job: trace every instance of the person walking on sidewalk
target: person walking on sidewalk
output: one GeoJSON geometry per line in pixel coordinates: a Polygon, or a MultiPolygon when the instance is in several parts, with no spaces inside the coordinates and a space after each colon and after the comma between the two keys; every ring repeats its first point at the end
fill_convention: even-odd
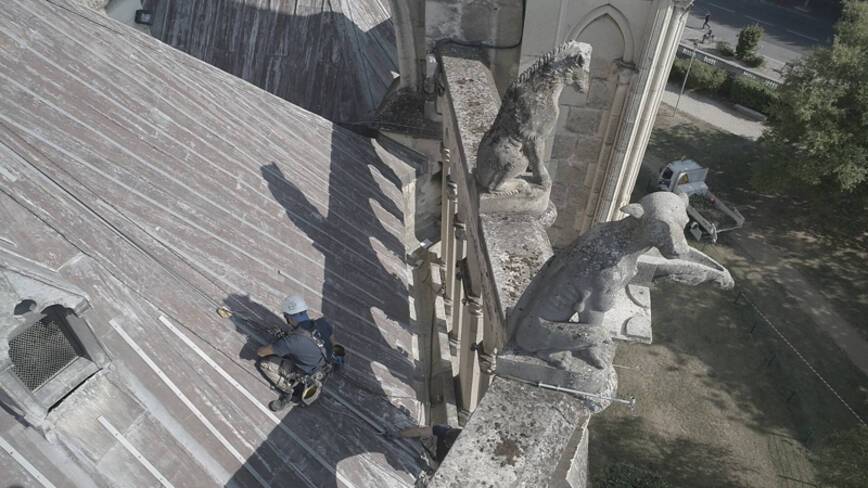
{"type": "Polygon", "coordinates": [[[707,12],[704,18],[704,22],[701,28],[701,29],[710,28],[709,25],[711,14],[710,12],[707,12]]]}
{"type": "Polygon", "coordinates": [[[714,41],[714,35],[712,29],[709,28],[703,35],[701,41],[699,43],[704,44],[709,41],[714,41]]]}

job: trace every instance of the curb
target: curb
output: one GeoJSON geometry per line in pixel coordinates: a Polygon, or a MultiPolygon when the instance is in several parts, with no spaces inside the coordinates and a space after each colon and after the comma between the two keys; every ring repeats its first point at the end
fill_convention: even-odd
{"type": "Polygon", "coordinates": [[[767,116],[757,111],[741,105],[739,104],[734,104],[735,109],[739,112],[745,115],[758,121],[764,122],[767,120],[767,116]]]}

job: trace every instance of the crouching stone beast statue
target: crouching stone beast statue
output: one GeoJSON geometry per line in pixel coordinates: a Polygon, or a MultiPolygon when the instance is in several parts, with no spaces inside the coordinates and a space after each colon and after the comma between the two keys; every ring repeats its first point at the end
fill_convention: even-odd
{"type": "Polygon", "coordinates": [[[616,295],[636,277],[638,257],[655,247],[663,257],[657,260],[654,278],[666,278],[691,285],[711,281],[724,288],[732,288],[733,281],[728,271],[714,260],[689,246],[683,230],[688,221],[686,196],[667,192],[657,192],[648,195],[639,202],[625,206],[622,211],[629,216],[622,220],[599,224],[573,242],[569,247],[551,258],[545,263],[519,301],[510,319],[510,330],[514,332],[515,344],[523,351],[533,354],[554,366],[572,371],[590,366],[598,370],[611,368],[614,345],[603,322],[606,313],[614,306],[616,295]]]}

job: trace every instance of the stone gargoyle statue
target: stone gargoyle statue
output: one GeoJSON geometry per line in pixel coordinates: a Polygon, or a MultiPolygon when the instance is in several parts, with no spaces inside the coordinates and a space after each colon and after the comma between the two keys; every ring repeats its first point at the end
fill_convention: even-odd
{"type": "Polygon", "coordinates": [[[620,210],[629,216],[621,220],[599,224],[577,239],[567,248],[551,257],[543,266],[519,300],[510,320],[516,343],[521,350],[530,353],[556,367],[573,371],[580,367],[579,361],[599,370],[610,367],[614,351],[614,344],[603,322],[605,314],[613,308],[617,294],[636,277],[638,257],[655,247],[663,257],[657,260],[654,279],[666,279],[691,285],[711,281],[723,288],[730,288],[735,284],[728,270],[708,256],[690,247],[685,239],[684,228],[688,221],[686,196],[668,192],[656,192],[646,196],[638,203],[629,204],[620,210]]]}
{"type": "Polygon", "coordinates": [[[591,48],[588,44],[569,41],[546,55],[520,75],[508,88],[502,99],[500,109],[493,124],[484,135],[478,148],[475,178],[484,193],[513,194],[518,193],[531,183],[547,188],[551,187],[551,179],[545,166],[545,141],[555,127],[559,114],[558,101],[564,86],[571,85],[582,93],[587,93],[591,48]],[[529,170],[533,173],[531,182],[518,177],[529,170]]]}

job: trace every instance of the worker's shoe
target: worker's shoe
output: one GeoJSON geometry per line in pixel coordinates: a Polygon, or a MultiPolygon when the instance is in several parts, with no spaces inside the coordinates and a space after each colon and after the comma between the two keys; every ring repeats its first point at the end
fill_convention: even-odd
{"type": "Polygon", "coordinates": [[[297,403],[293,400],[291,395],[283,394],[278,398],[269,402],[268,406],[271,411],[276,412],[283,410],[288,407],[293,406],[297,403]]]}

